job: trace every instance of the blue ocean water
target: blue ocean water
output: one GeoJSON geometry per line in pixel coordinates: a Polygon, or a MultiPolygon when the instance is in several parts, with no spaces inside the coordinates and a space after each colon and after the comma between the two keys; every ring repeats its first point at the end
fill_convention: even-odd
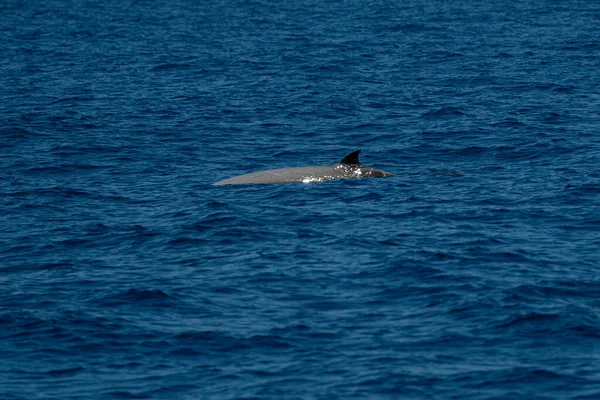
{"type": "Polygon", "coordinates": [[[600,9],[594,1],[553,1],[461,2],[372,0],[268,2],[262,0],[158,1],[4,0],[0,8],[0,399],[154,398],[159,399],[600,399],[600,9]],[[332,181],[318,184],[211,186],[218,180],[263,169],[330,164],[359,148],[364,164],[396,173],[394,178],[332,181]]]}

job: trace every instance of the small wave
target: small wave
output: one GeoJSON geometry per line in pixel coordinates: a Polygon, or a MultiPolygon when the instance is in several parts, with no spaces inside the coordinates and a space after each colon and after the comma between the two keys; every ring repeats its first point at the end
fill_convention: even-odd
{"type": "Polygon", "coordinates": [[[174,299],[174,298],[161,290],[157,289],[142,290],[133,288],[131,288],[118,297],[125,299],[140,300],[146,301],[144,300],[151,300],[160,299],[158,300],[167,299],[174,299]]]}
{"type": "Polygon", "coordinates": [[[457,107],[448,106],[444,106],[435,110],[428,111],[420,116],[421,119],[437,119],[452,118],[466,116],[466,112],[462,109],[457,107]]]}
{"type": "Polygon", "coordinates": [[[591,197],[596,198],[600,192],[600,184],[592,183],[585,183],[587,184],[573,185],[570,184],[565,186],[566,192],[570,197],[575,198],[582,199],[591,197]]]}
{"type": "Polygon", "coordinates": [[[106,394],[114,398],[121,399],[147,399],[152,398],[152,396],[142,393],[138,394],[133,392],[127,391],[111,391],[106,394]]]}
{"type": "Polygon", "coordinates": [[[190,64],[179,64],[165,63],[167,64],[162,64],[154,67],[149,70],[152,71],[161,71],[176,70],[189,69],[195,67],[194,65],[190,64]]]}
{"type": "MultiPolygon", "coordinates": [[[[577,378],[566,374],[560,374],[548,369],[524,367],[514,367],[512,368],[504,368],[489,372],[484,372],[470,373],[467,375],[461,374],[455,378],[464,381],[472,381],[472,385],[481,389],[510,384],[520,384],[526,381],[529,386],[542,384],[549,385],[558,385],[558,389],[564,386],[565,379],[571,381],[578,380],[581,385],[586,379],[577,378]]],[[[518,395],[517,392],[513,392],[513,396],[508,397],[515,398],[527,397],[518,395]]]]}
{"type": "Polygon", "coordinates": [[[79,189],[69,188],[58,186],[56,187],[45,188],[35,189],[30,191],[20,192],[11,193],[10,195],[17,196],[29,195],[40,196],[50,196],[73,197],[90,197],[93,195],[85,190],[79,189]]]}
{"type": "Polygon", "coordinates": [[[294,335],[300,333],[304,334],[305,333],[311,331],[311,329],[309,326],[302,324],[295,324],[279,328],[271,328],[270,331],[273,335],[280,336],[294,335]]]}
{"type": "Polygon", "coordinates": [[[48,371],[44,373],[53,377],[60,377],[73,376],[79,373],[80,372],[85,371],[85,368],[81,367],[76,367],[72,368],[68,368],[66,369],[54,370],[48,371]]]}
{"type": "Polygon", "coordinates": [[[110,168],[112,166],[103,165],[81,164],[65,164],[63,165],[54,166],[38,167],[30,168],[23,171],[24,174],[31,175],[42,175],[46,174],[53,175],[57,175],[76,172],[77,171],[93,171],[106,168],[110,168]]]}
{"type": "Polygon", "coordinates": [[[50,103],[50,104],[71,103],[87,102],[96,100],[96,99],[92,97],[76,96],[75,97],[71,97],[61,98],[54,101],[50,103]]]}
{"type": "Polygon", "coordinates": [[[478,146],[470,146],[465,148],[456,150],[453,151],[453,154],[461,156],[478,156],[487,153],[490,149],[486,147],[478,146]]]}
{"type": "Polygon", "coordinates": [[[583,47],[585,48],[592,49],[600,49],[600,43],[596,42],[592,43],[585,44],[583,47]]]}
{"type": "Polygon", "coordinates": [[[170,245],[177,246],[192,245],[203,244],[207,242],[207,240],[205,239],[197,238],[181,237],[169,241],[168,244],[170,245]]]}
{"type": "Polygon", "coordinates": [[[561,124],[569,120],[570,117],[568,115],[550,111],[551,112],[547,112],[543,118],[543,122],[547,124],[561,124]]]}
{"type": "Polygon", "coordinates": [[[205,348],[209,350],[220,352],[228,352],[238,350],[258,348],[279,349],[283,349],[293,347],[287,340],[278,335],[256,335],[246,338],[238,338],[221,332],[211,331],[202,331],[198,332],[186,332],[178,335],[173,338],[174,343],[181,343],[181,347],[189,346],[205,348]]]}
{"type": "Polygon", "coordinates": [[[516,57],[512,54],[505,52],[500,52],[496,54],[491,58],[502,58],[504,59],[512,58],[516,57]]]}
{"type": "Polygon", "coordinates": [[[522,127],[526,125],[522,122],[514,118],[508,118],[498,122],[490,123],[490,126],[497,128],[513,128],[522,127]]]}
{"type": "Polygon", "coordinates": [[[169,353],[170,355],[178,357],[182,356],[189,357],[195,357],[204,355],[204,353],[192,347],[182,347],[171,350],[169,353]]]}
{"type": "Polygon", "coordinates": [[[502,262],[526,262],[530,259],[523,255],[513,252],[507,251],[502,252],[496,252],[488,253],[487,255],[491,261],[502,262]]]}
{"type": "MultiPolygon", "coordinates": [[[[386,124],[372,123],[361,123],[363,124],[354,125],[346,127],[345,130],[350,132],[355,131],[366,131],[377,130],[386,128],[386,124]]],[[[378,106],[373,107],[378,109],[378,106]]]]}
{"type": "Polygon", "coordinates": [[[37,167],[28,169],[22,172],[25,174],[32,175],[55,174],[62,174],[70,172],[69,169],[59,166],[53,166],[49,167],[37,167]]]}
{"type": "Polygon", "coordinates": [[[393,32],[417,32],[434,31],[441,30],[441,28],[437,26],[432,25],[428,25],[408,23],[409,24],[398,24],[391,27],[390,30],[393,32]]]}
{"type": "Polygon", "coordinates": [[[99,300],[99,303],[106,307],[110,307],[128,305],[145,304],[157,306],[165,305],[173,302],[178,299],[159,289],[141,289],[131,288],[123,292],[107,296],[99,300]]]}
{"type": "Polygon", "coordinates": [[[461,57],[465,56],[461,53],[457,52],[441,51],[437,51],[439,52],[435,52],[435,55],[439,57],[444,59],[448,59],[461,57]]]}
{"type": "Polygon", "coordinates": [[[572,86],[557,86],[553,88],[552,91],[560,93],[568,93],[566,94],[574,93],[577,89],[576,87],[572,86]]]}
{"type": "Polygon", "coordinates": [[[26,129],[17,127],[10,128],[0,128],[0,139],[6,139],[4,138],[13,139],[23,139],[33,137],[45,136],[45,135],[37,132],[30,129],[26,129]]]}
{"type": "Polygon", "coordinates": [[[291,124],[282,122],[263,122],[259,124],[261,125],[259,126],[267,128],[274,127],[282,127],[291,126],[291,124]]]}
{"type": "Polygon", "coordinates": [[[520,159],[525,160],[530,160],[548,156],[555,156],[562,153],[566,150],[560,147],[543,142],[537,142],[521,146],[497,146],[494,150],[495,156],[500,159],[516,160],[520,159]]]}
{"type": "Polygon", "coordinates": [[[85,146],[63,145],[59,145],[51,148],[52,152],[58,155],[78,155],[94,153],[117,153],[121,152],[124,148],[117,146],[102,146],[98,145],[94,146],[85,146]]]}
{"type": "Polygon", "coordinates": [[[542,329],[542,325],[545,323],[554,323],[560,320],[560,314],[554,313],[546,313],[528,312],[530,313],[523,314],[513,315],[506,318],[499,326],[503,328],[515,327],[530,324],[535,325],[542,329]]]}
{"type": "Polygon", "coordinates": [[[64,246],[69,247],[78,247],[82,245],[90,243],[90,241],[89,240],[81,239],[68,239],[57,242],[57,243],[64,246]]]}

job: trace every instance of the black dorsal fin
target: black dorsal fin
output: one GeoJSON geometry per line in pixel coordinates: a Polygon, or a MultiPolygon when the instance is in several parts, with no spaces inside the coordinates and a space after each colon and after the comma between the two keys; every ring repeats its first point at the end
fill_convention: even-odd
{"type": "Polygon", "coordinates": [[[358,165],[360,164],[358,156],[361,151],[362,150],[357,150],[353,152],[344,157],[340,162],[340,164],[351,165],[358,165]]]}

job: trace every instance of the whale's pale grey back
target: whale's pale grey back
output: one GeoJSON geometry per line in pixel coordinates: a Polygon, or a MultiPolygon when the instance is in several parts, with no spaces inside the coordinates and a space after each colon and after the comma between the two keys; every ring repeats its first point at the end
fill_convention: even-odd
{"type": "Polygon", "coordinates": [[[243,184],[271,184],[297,182],[306,183],[317,182],[321,182],[334,179],[349,179],[364,178],[387,177],[395,175],[385,171],[364,166],[359,161],[358,156],[361,150],[356,150],[345,157],[339,162],[331,165],[323,166],[315,166],[288,168],[261,171],[242,175],[223,180],[215,183],[214,185],[243,184]]]}

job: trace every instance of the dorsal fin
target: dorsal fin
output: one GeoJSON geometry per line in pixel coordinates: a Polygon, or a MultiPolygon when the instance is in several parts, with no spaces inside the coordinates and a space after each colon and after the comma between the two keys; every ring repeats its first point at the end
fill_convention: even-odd
{"type": "Polygon", "coordinates": [[[353,152],[344,157],[340,162],[340,164],[351,165],[358,165],[360,164],[358,156],[361,151],[362,150],[357,150],[353,152]]]}

